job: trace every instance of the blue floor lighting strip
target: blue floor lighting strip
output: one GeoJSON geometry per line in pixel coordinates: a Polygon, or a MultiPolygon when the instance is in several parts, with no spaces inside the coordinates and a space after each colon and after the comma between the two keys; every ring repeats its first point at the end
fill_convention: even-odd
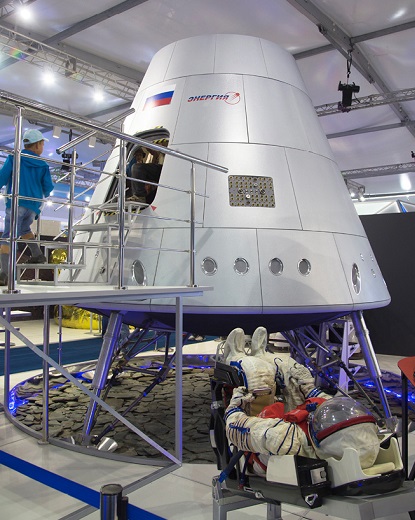
{"type": "MultiPolygon", "coordinates": [[[[56,490],[66,494],[97,509],[100,509],[100,493],[87,487],[44,469],[30,463],[0,450],[0,464],[8,467],[38,482],[56,490]]],[[[166,520],[161,517],[150,513],[128,503],[128,520],[166,520]]]]}

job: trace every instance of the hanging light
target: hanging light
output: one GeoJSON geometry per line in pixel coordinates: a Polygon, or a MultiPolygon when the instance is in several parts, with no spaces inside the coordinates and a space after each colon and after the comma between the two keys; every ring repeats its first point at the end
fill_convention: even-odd
{"type": "Polygon", "coordinates": [[[99,102],[104,100],[104,93],[101,87],[97,86],[94,87],[94,92],[93,96],[95,101],[99,102]]]}
{"type": "Polygon", "coordinates": [[[96,136],[91,136],[88,141],[88,145],[90,148],[94,148],[96,144],[96,136]]]}
{"type": "Polygon", "coordinates": [[[51,85],[55,83],[56,79],[56,77],[52,69],[50,68],[45,68],[43,72],[43,82],[48,85],[51,85]]]}
{"type": "Polygon", "coordinates": [[[62,130],[63,129],[59,126],[53,126],[53,132],[52,134],[54,138],[60,138],[62,130]]]}
{"type": "Polygon", "coordinates": [[[365,192],[365,188],[364,187],[360,187],[358,191],[358,200],[361,202],[365,201],[365,197],[364,196],[365,192]]]}
{"type": "Polygon", "coordinates": [[[33,13],[31,9],[26,5],[20,3],[16,5],[16,12],[18,16],[21,20],[27,21],[32,19],[33,17],[33,13]]]}
{"type": "Polygon", "coordinates": [[[351,71],[352,61],[352,57],[353,47],[348,51],[347,68],[347,79],[346,83],[339,82],[338,87],[338,91],[342,91],[342,101],[338,103],[338,110],[344,112],[349,112],[352,104],[352,100],[353,94],[360,92],[360,86],[356,85],[354,82],[349,84],[349,79],[351,71]]]}
{"type": "Polygon", "coordinates": [[[364,193],[365,195],[365,186],[354,181],[350,179],[345,179],[345,183],[349,191],[350,195],[352,199],[358,198],[358,200],[363,201],[365,200],[364,193]]]}

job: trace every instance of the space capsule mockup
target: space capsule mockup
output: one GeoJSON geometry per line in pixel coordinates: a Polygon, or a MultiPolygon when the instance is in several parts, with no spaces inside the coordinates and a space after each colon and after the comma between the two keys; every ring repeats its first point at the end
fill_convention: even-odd
{"type": "MultiPolygon", "coordinates": [[[[150,135],[168,139],[168,147],[228,168],[228,174],[196,166],[196,192],[205,196],[196,198],[196,244],[195,283],[214,287],[202,297],[184,299],[184,325],[186,330],[204,333],[225,334],[238,325],[248,331],[261,324],[271,330],[285,330],[361,310],[388,305],[390,298],[384,280],[292,55],[272,42],[249,36],[219,34],[193,37],[166,46],[154,56],[133,103],[136,112],[125,121],[125,133],[137,136],[150,135]]],[[[167,286],[189,284],[189,255],[172,251],[189,248],[189,194],[159,187],[151,205],[141,212],[126,232],[125,285],[141,284],[167,286]],[[169,221],[152,217],[175,217],[169,221]]],[[[106,267],[117,263],[117,251],[88,251],[87,269],[79,273],[77,281],[105,281],[109,274],[116,282],[116,272],[110,273],[106,267]]],[[[190,164],[166,155],[159,182],[164,185],[189,190],[190,164]]],[[[136,307],[165,323],[174,323],[174,300],[137,303],[136,307]]],[[[105,181],[96,188],[90,204],[96,206],[108,199],[111,181],[105,181]]],[[[116,148],[105,166],[105,171],[115,171],[120,163],[116,148]]],[[[127,313],[126,321],[137,324],[143,317],[135,310],[127,313]]],[[[97,227],[93,241],[105,241],[105,233],[97,227]]]]}

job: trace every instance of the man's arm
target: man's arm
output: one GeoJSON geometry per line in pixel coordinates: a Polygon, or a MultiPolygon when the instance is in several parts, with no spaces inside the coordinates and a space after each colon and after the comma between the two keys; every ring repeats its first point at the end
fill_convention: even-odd
{"type": "Polygon", "coordinates": [[[6,160],[1,170],[0,171],[0,187],[2,187],[8,184],[11,178],[13,169],[13,160],[12,156],[9,155],[6,160]]]}
{"type": "Polygon", "coordinates": [[[44,197],[48,197],[53,190],[54,188],[54,184],[53,184],[50,172],[49,167],[46,167],[45,170],[44,174],[42,177],[42,187],[43,195],[44,197]]]}

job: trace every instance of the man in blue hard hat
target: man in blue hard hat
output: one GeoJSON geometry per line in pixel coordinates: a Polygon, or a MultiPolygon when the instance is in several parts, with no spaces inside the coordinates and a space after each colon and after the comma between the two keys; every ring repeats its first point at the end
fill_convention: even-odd
{"type": "MultiPolygon", "coordinates": [[[[17,237],[33,241],[35,237],[30,227],[34,220],[38,218],[42,205],[42,200],[50,195],[54,187],[48,165],[45,161],[37,159],[43,152],[45,139],[40,131],[35,129],[30,129],[23,134],[24,154],[29,157],[22,156],[20,163],[19,195],[17,221],[17,237]]],[[[9,245],[7,241],[2,241],[0,247],[0,287],[8,284],[9,245]]],[[[0,172],[0,187],[7,186],[7,195],[11,194],[14,156],[9,155],[0,172]]],[[[45,263],[46,259],[36,242],[28,244],[31,254],[30,263],[45,263]]],[[[10,233],[11,197],[8,197],[6,203],[6,212],[3,239],[9,239],[10,233]]]]}

